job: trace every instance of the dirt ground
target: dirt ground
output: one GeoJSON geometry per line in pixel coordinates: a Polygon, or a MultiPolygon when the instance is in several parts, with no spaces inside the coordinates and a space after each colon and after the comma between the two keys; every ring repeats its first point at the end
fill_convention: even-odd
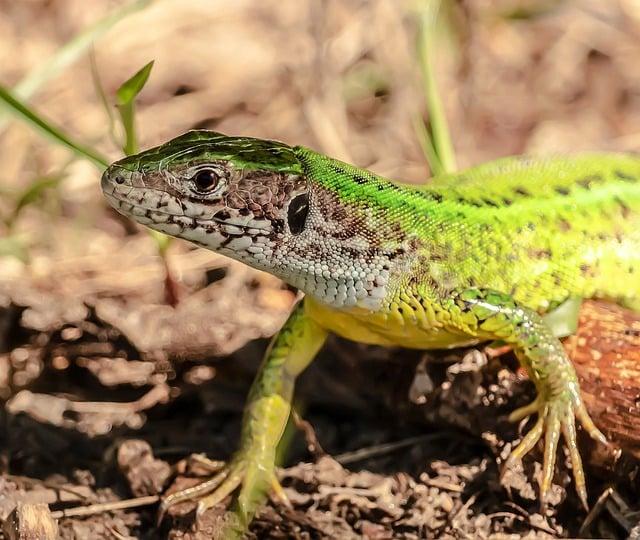
{"type": "MultiPolygon", "coordinates": [[[[191,503],[174,507],[159,521],[158,496],[196,483],[206,474],[193,453],[226,460],[235,448],[244,398],[270,336],[282,325],[298,294],[271,277],[182,242],[172,243],[163,261],[151,236],[109,210],[99,191],[99,171],[16,122],[0,121],[0,222],[14,215],[18,193],[40,177],[62,178],[0,232],[0,484],[0,538],[15,539],[15,524],[28,519],[14,508],[46,503],[57,521],[60,538],[144,538],[201,539],[214,537],[224,508],[214,508],[196,521],[191,503]]],[[[626,429],[615,430],[612,407],[591,399],[623,454],[606,455],[583,437],[591,512],[582,511],[567,467],[560,463],[550,506],[541,511],[536,499],[540,451],[524,461],[524,470],[500,476],[501,464],[526,427],[507,423],[508,412],[532,399],[534,390],[508,354],[498,359],[480,349],[430,353],[374,348],[332,338],[316,362],[301,376],[295,406],[303,421],[287,430],[280,477],[292,507],[272,499],[253,523],[247,538],[443,538],[640,537],[637,468],[637,420],[636,363],[629,365],[634,381],[612,386],[613,399],[632,401],[621,410],[626,429]]],[[[425,109],[416,44],[416,3],[391,0],[236,0],[158,0],[118,23],[97,41],[92,55],[109,100],[122,82],[152,58],[156,63],[137,107],[141,141],[145,148],[194,127],[301,143],[393,178],[422,183],[430,175],[414,129],[425,109]]],[[[460,168],[508,154],[640,149],[640,5],[633,0],[519,1],[462,0],[449,4],[439,28],[436,69],[460,168]]],[[[123,2],[100,0],[0,0],[0,83],[13,86],[72,37],[123,2]]],[[[50,80],[29,100],[35,108],[79,139],[118,159],[120,152],[108,135],[109,122],[96,93],[86,55],[50,80]]],[[[640,336],[640,321],[605,306],[606,320],[621,317],[621,331],[631,340],[640,336]]],[[[568,343],[579,360],[590,339],[578,337],[568,343]]],[[[584,365],[585,390],[601,384],[584,365]]],[[[620,340],[601,354],[620,355],[620,340]]]]}

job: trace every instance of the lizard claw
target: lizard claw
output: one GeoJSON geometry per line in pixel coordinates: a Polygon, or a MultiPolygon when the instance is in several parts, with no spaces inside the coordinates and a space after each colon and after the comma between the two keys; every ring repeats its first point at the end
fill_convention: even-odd
{"type": "Polygon", "coordinates": [[[510,415],[509,420],[516,421],[535,413],[539,416],[533,428],[527,433],[519,444],[511,453],[505,464],[505,470],[511,467],[528,453],[544,435],[544,452],[542,476],[540,484],[540,498],[543,506],[546,502],[548,493],[551,487],[556,460],[557,448],[561,433],[568,448],[577,493],[584,508],[588,510],[586,483],[580,453],[577,446],[576,423],[576,418],[592,438],[604,444],[608,444],[606,438],[593,422],[588,413],[580,396],[577,384],[569,383],[565,389],[559,394],[545,398],[541,394],[530,404],[515,411],[510,415]]]}
{"type": "Polygon", "coordinates": [[[169,495],[162,502],[160,508],[160,516],[164,515],[169,508],[181,502],[197,500],[196,516],[200,516],[208,510],[222,502],[225,498],[239,488],[238,507],[235,513],[236,522],[243,524],[248,524],[257,507],[260,503],[267,488],[271,487],[277,497],[284,504],[290,507],[290,503],[276,476],[274,468],[271,460],[261,460],[247,452],[240,452],[228,465],[222,462],[212,461],[200,456],[192,456],[193,460],[207,468],[214,474],[211,478],[197,485],[169,495]]]}

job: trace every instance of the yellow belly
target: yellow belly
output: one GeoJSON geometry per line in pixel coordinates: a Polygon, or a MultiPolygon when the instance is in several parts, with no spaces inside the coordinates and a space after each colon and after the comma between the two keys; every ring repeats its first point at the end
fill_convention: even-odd
{"type": "Polygon", "coordinates": [[[361,308],[335,309],[322,304],[307,296],[304,301],[306,314],[323,327],[337,335],[353,341],[375,345],[392,346],[420,349],[439,349],[465,346],[477,343],[478,339],[446,328],[442,325],[434,324],[426,324],[412,317],[406,317],[397,313],[385,312],[374,312],[361,308]]]}

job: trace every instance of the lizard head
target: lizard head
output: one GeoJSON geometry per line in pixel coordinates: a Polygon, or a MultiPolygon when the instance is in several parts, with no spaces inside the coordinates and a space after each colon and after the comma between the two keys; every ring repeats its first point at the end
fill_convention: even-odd
{"type": "Polygon", "coordinates": [[[288,236],[299,234],[304,227],[309,207],[308,185],[293,149],[279,142],[240,137],[230,137],[208,131],[191,131],[162,145],[123,159],[111,165],[102,176],[102,189],[109,203],[121,213],[155,230],[188,240],[261,268],[272,254],[274,244],[284,242],[288,236]]]}
{"type": "Polygon", "coordinates": [[[102,188],[107,199],[116,210],[138,222],[166,234],[185,239],[273,274],[332,305],[378,304],[384,295],[391,268],[404,252],[403,237],[394,221],[383,217],[386,210],[379,205],[368,203],[369,198],[391,193],[379,190],[390,182],[300,147],[291,147],[279,142],[241,137],[230,137],[209,131],[191,131],[162,145],[123,159],[111,165],[102,176],[102,188]]]}

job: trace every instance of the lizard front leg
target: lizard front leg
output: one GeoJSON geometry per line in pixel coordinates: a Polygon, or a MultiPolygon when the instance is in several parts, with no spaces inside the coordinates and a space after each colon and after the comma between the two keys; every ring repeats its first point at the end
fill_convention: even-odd
{"type": "Polygon", "coordinates": [[[544,450],[543,471],[540,489],[541,502],[545,503],[552,481],[559,439],[562,433],[569,450],[577,492],[583,504],[587,508],[587,497],[584,474],[576,439],[576,418],[592,437],[606,445],[606,439],[590,418],[582,399],[576,373],[558,338],[554,336],[551,329],[536,312],[518,305],[510,296],[492,290],[468,289],[453,296],[444,306],[449,315],[446,325],[482,339],[499,339],[512,345],[518,359],[536,386],[538,394],[534,402],[513,412],[509,419],[516,421],[534,413],[538,413],[538,420],[532,429],[511,454],[505,466],[509,466],[529,452],[540,439],[544,436],[544,450]]]}
{"type": "Polygon", "coordinates": [[[163,510],[178,502],[208,495],[199,501],[197,513],[201,513],[222,501],[225,497],[240,487],[235,514],[239,520],[239,525],[230,522],[228,528],[223,534],[224,538],[237,536],[238,532],[234,527],[244,530],[249,524],[259,505],[264,502],[269,486],[279,488],[275,475],[275,459],[276,449],[285,428],[290,412],[295,379],[309,364],[326,340],[327,331],[305,314],[302,301],[294,309],[282,329],[273,339],[251,388],[243,416],[240,449],[233,457],[228,465],[223,468],[210,480],[200,485],[169,496],[163,502],[163,510]]]}

